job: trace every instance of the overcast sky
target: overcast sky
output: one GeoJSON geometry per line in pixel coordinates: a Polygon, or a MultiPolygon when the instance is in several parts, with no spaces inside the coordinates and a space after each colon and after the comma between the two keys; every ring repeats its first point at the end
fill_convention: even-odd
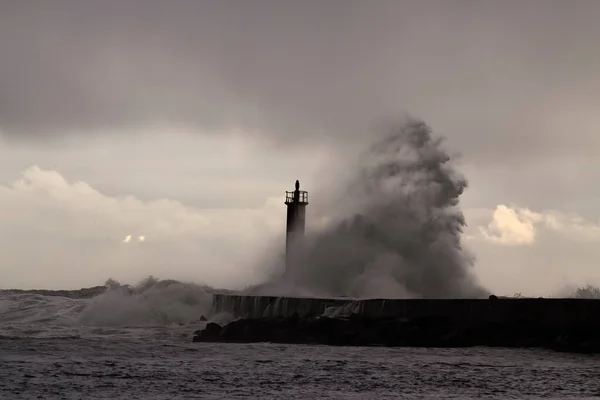
{"type": "Polygon", "coordinates": [[[595,0],[483,1],[370,0],[290,1],[33,0],[0,2],[0,287],[72,288],[100,284],[109,277],[132,283],[148,274],[235,288],[262,280],[266,272],[252,261],[284,239],[284,190],[291,190],[297,178],[310,193],[309,222],[314,229],[327,218],[327,191],[358,149],[368,144],[377,124],[407,115],[422,119],[443,137],[470,183],[461,203],[469,224],[463,240],[476,257],[474,269],[482,283],[497,293],[553,294],[569,285],[600,284],[600,210],[600,112],[600,2],[595,0]]]}

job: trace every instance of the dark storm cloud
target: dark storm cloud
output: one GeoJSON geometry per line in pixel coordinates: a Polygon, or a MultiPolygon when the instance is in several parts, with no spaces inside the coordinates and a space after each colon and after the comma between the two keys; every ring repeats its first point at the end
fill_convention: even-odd
{"type": "Polygon", "coordinates": [[[592,100],[600,87],[598,42],[600,3],[593,1],[516,1],[494,2],[462,1],[241,1],[58,1],[3,2],[0,8],[0,128],[7,135],[62,133],[87,128],[101,129],[157,122],[172,122],[206,128],[253,127],[283,141],[316,138],[358,135],[379,118],[406,111],[445,131],[457,147],[481,157],[505,157],[508,151],[525,156],[555,148],[575,152],[590,144],[589,135],[568,143],[538,123],[549,111],[556,112],[568,98],[572,105],[592,100]]]}

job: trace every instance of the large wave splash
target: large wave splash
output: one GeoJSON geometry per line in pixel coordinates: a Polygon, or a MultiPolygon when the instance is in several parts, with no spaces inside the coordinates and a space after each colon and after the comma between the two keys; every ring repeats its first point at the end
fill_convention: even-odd
{"type": "Polygon", "coordinates": [[[148,277],[136,286],[122,285],[112,279],[107,282],[108,290],[101,295],[91,298],[76,320],[81,324],[91,326],[159,326],[173,324],[185,324],[193,322],[210,313],[212,305],[212,288],[189,283],[185,283],[172,280],[160,280],[153,277],[148,277]]]}
{"type": "Polygon", "coordinates": [[[374,143],[360,156],[357,168],[343,186],[341,198],[335,200],[335,212],[341,209],[345,212],[324,230],[308,234],[295,250],[295,261],[281,277],[260,288],[258,292],[266,294],[404,298],[478,298],[488,294],[472,274],[473,257],[462,248],[461,239],[465,219],[459,207],[459,198],[467,186],[467,180],[454,168],[448,154],[442,146],[443,138],[433,138],[430,128],[421,121],[409,120],[400,126],[389,130],[385,136],[374,143]]]}
{"type": "Polygon", "coordinates": [[[8,291],[0,292],[0,324],[3,328],[25,325],[32,326],[37,325],[71,327],[141,327],[183,325],[195,323],[211,316],[213,288],[206,286],[169,280],[160,280],[153,277],[148,277],[135,286],[122,285],[110,278],[103,290],[55,291],[8,291]],[[93,297],[83,298],[76,293],[97,293],[93,297]]]}

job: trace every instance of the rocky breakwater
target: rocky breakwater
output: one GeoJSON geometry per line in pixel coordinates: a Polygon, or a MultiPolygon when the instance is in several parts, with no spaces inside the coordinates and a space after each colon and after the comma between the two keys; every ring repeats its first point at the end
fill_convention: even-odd
{"type": "Polygon", "coordinates": [[[376,318],[355,314],[344,317],[300,317],[296,314],[290,317],[249,318],[236,320],[223,326],[213,323],[208,323],[205,329],[194,334],[193,342],[219,342],[242,343],[267,342],[287,344],[312,344],[348,346],[431,347],[463,347],[480,346],[534,348],[545,348],[561,351],[585,353],[600,353],[600,327],[596,322],[596,318],[590,319],[586,318],[574,324],[556,324],[544,322],[538,318],[500,318],[473,320],[468,321],[459,317],[432,315],[418,318],[380,317],[376,318]]]}

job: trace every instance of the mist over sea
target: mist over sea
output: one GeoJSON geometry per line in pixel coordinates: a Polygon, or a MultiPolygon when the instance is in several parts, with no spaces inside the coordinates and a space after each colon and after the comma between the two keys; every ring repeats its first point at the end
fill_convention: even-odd
{"type": "Polygon", "coordinates": [[[593,398],[600,395],[596,372],[600,370],[600,357],[531,350],[478,348],[460,349],[356,348],[262,344],[247,345],[191,343],[192,332],[203,328],[208,321],[227,323],[228,315],[211,315],[211,288],[178,282],[147,279],[133,287],[116,285],[71,291],[0,291],[0,399],[224,399],[247,398],[274,399],[372,399],[395,398],[433,399],[454,398],[532,398],[593,398]]]}

